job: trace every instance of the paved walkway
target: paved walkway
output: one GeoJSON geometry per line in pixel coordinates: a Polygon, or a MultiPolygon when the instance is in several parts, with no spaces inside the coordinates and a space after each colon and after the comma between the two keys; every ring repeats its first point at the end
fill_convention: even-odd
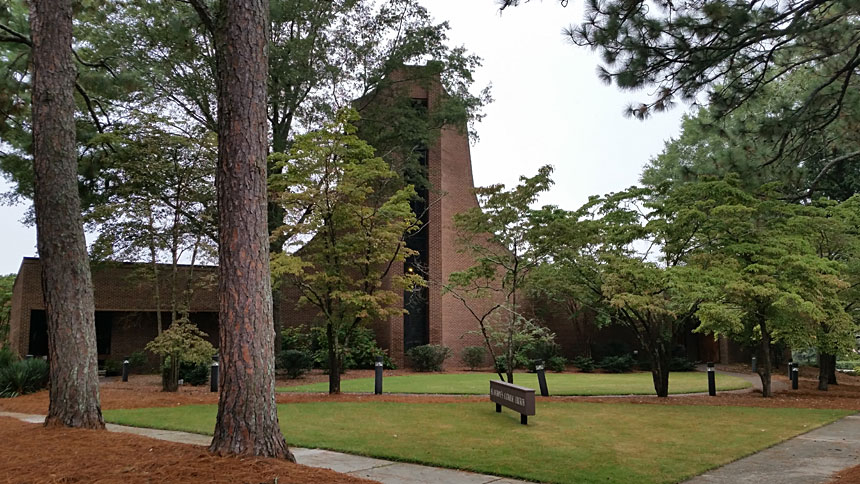
{"type": "Polygon", "coordinates": [[[748,484],[769,483],[792,484],[817,484],[831,481],[833,473],[849,467],[860,465],[860,415],[853,415],[784,442],[686,481],[685,484],[748,484]]]}
{"type": "MultiPolygon", "coordinates": [[[[290,447],[298,463],[312,467],[325,468],[363,478],[375,480],[385,484],[421,484],[436,483],[459,484],[532,484],[524,481],[449,469],[396,462],[318,449],[290,447]]],[[[134,434],[167,441],[194,445],[209,446],[212,437],[192,433],[131,427],[111,424],[106,425],[108,431],[134,434]]],[[[0,411],[0,417],[9,417],[32,423],[44,423],[45,416],[0,411]]]]}

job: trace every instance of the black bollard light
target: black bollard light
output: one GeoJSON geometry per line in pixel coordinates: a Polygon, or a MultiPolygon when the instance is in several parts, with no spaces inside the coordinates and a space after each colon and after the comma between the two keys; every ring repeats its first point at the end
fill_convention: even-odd
{"type": "Polygon", "coordinates": [[[383,357],[377,355],[375,365],[375,386],[374,393],[378,395],[382,395],[383,371],[383,357]]]}
{"type": "Polygon", "coordinates": [[[129,357],[125,357],[123,361],[122,370],[122,382],[128,382],[129,372],[129,365],[130,367],[129,357]]]}
{"type": "Polygon", "coordinates": [[[213,361],[211,365],[210,382],[210,392],[218,392],[219,365],[218,360],[218,356],[217,354],[212,357],[213,361]]]}
{"type": "Polygon", "coordinates": [[[752,363],[751,361],[752,372],[757,373],[758,366],[757,363],[757,358],[756,356],[752,356],[752,363]]]}
{"type": "Polygon", "coordinates": [[[797,390],[799,386],[799,372],[798,363],[793,363],[791,366],[791,375],[792,389],[797,390]]]}
{"type": "Polygon", "coordinates": [[[545,397],[549,396],[546,380],[545,373],[545,368],[543,360],[535,360],[535,367],[538,378],[539,385],[541,396],[545,397]]]}
{"type": "Polygon", "coordinates": [[[34,355],[30,354],[27,354],[25,357],[25,359],[29,360],[34,358],[34,355]]]}
{"type": "Polygon", "coordinates": [[[792,370],[794,365],[793,360],[790,359],[787,365],[787,375],[790,380],[792,377],[792,370]]]}
{"type": "Polygon", "coordinates": [[[710,396],[716,396],[715,373],[714,362],[707,362],[708,387],[708,391],[710,396]]]}

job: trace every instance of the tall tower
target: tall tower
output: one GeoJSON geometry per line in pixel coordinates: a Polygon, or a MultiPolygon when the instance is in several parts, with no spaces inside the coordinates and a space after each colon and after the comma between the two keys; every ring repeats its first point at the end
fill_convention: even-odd
{"type": "MultiPolygon", "coordinates": [[[[442,293],[442,288],[447,282],[451,273],[464,270],[474,265],[474,260],[467,254],[460,253],[453,221],[454,215],[478,206],[474,188],[468,136],[465,126],[446,126],[441,127],[440,134],[424,146],[416,147],[418,162],[426,172],[426,184],[415,183],[421,199],[413,204],[414,211],[422,220],[422,229],[407,239],[407,246],[419,253],[404,263],[404,272],[416,272],[424,276],[428,287],[412,292],[404,292],[403,304],[408,314],[375,324],[377,340],[396,362],[403,363],[405,350],[423,344],[441,344],[453,349],[456,357],[447,363],[454,366],[464,346],[482,345],[484,340],[476,333],[479,328],[477,322],[461,301],[442,293]]],[[[415,75],[422,67],[407,67],[391,75],[391,96],[408,97],[415,108],[430,116],[441,107],[445,94],[438,76],[430,78],[415,75]]],[[[480,306],[491,303],[487,301],[469,303],[480,306]]]]}

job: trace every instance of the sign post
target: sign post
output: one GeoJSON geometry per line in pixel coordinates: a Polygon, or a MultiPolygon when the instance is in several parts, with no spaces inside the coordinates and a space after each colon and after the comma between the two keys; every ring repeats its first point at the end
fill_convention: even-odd
{"type": "Polygon", "coordinates": [[[535,391],[536,390],[499,381],[490,380],[490,400],[496,404],[496,412],[501,412],[501,407],[505,406],[521,414],[521,425],[527,425],[529,415],[535,415],[535,391]]]}

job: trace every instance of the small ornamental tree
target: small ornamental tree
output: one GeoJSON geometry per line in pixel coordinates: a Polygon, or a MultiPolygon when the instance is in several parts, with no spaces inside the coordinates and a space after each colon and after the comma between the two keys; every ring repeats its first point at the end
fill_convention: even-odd
{"type": "Polygon", "coordinates": [[[338,112],[336,119],[321,130],[297,137],[288,156],[277,155],[279,174],[270,177],[271,198],[278,200],[285,211],[288,224],[273,234],[274,239],[289,234],[292,250],[272,255],[272,274],[276,283],[283,278],[298,289],[302,295],[299,302],[316,307],[325,326],[328,348],[330,393],[340,393],[340,378],[349,341],[358,326],[404,313],[400,302],[401,294],[382,284],[389,277],[393,287],[408,288],[425,284],[419,274],[395,274],[394,269],[414,252],[406,247],[405,237],[420,227],[409,203],[417,194],[411,185],[403,187],[397,176],[381,158],[375,157],[373,148],[355,135],[357,115],[352,109],[338,112]],[[303,240],[305,245],[295,249],[303,240]]]}
{"type": "MultiPolygon", "coordinates": [[[[443,290],[462,302],[478,323],[482,335],[492,358],[496,359],[496,346],[491,335],[489,319],[503,307],[507,310],[493,323],[493,333],[501,331],[505,334],[501,348],[506,364],[507,382],[513,383],[514,358],[516,351],[515,341],[521,318],[518,297],[528,273],[536,266],[538,259],[534,248],[529,242],[529,236],[532,207],[539,195],[550,187],[552,167],[548,165],[541,168],[535,177],[520,177],[520,184],[509,190],[500,184],[475,189],[480,206],[454,216],[454,223],[460,252],[467,254],[475,261],[475,265],[463,271],[452,273],[443,290]]],[[[499,377],[505,381],[500,372],[499,377]]]]}
{"type": "Polygon", "coordinates": [[[174,392],[178,390],[178,371],[181,363],[203,364],[209,362],[217,350],[205,339],[207,335],[185,316],[173,322],[170,327],[146,345],[146,349],[162,357],[168,359],[169,365],[168,377],[163,391],[174,392]]]}

